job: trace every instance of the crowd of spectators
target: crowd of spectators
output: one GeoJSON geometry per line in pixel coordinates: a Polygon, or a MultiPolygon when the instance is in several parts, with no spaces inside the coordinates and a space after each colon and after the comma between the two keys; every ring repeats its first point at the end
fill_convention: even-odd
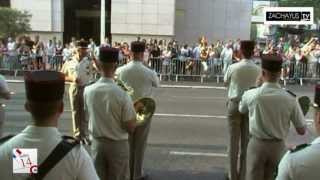
{"type": "Polygon", "coordinates": [[[35,36],[33,40],[28,36],[22,36],[15,39],[10,37],[6,40],[0,41],[0,62],[1,68],[12,70],[20,69],[27,70],[34,70],[47,69],[49,65],[51,65],[50,69],[56,68],[57,70],[63,63],[63,57],[68,55],[67,54],[63,54],[68,47],[68,44],[64,47],[61,41],[56,39],[55,37],[47,42],[44,42],[40,40],[39,36],[35,36]]]}
{"type": "MultiPolygon", "coordinates": [[[[169,68],[172,64],[177,65],[177,62],[182,62],[183,66],[181,72],[186,73],[191,72],[193,68],[200,69],[199,73],[213,72],[223,74],[229,65],[238,61],[241,59],[240,52],[240,39],[234,40],[209,42],[206,38],[204,43],[199,42],[192,44],[184,44],[174,40],[142,39],[139,36],[137,40],[146,42],[146,49],[144,61],[149,66],[160,73],[168,73],[169,68]]],[[[33,40],[28,36],[21,36],[15,40],[10,37],[8,39],[0,41],[0,67],[5,69],[16,70],[14,69],[33,70],[45,69],[50,70],[59,70],[62,66],[64,62],[71,59],[75,48],[76,38],[72,38],[70,42],[64,45],[61,41],[54,38],[46,42],[40,40],[39,36],[35,36],[33,40]]],[[[297,35],[284,38],[284,37],[274,40],[269,40],[257,43],[254,52],[254,57],[259,64],[259,57],[263,54],[278,54],[282,56],[284,61],[283,77],[297,78],[308,75],[315,78],[320,76],[320,44],[318,38],[314,37],[308,40],[302,41],[300,36],[297,35]]],[[[92,38],[88,40],[88,55],[92,56],[97,52],[97,48],[101,46],[115,47],[120,49],[120,55],[121,63],[124,64],[131,60],[129,42],[116,42],[110,43],[108,38],[98,46],[92,38]]]]}

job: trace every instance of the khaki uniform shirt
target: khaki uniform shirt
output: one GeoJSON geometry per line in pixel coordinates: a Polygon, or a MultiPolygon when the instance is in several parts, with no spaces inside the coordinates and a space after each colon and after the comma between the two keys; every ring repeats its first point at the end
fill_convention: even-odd
{"type": "Polygon", "coordinates": [[[295,152],[287,152],[284,156],[279,165],[278,170],[278,175],[276,180],[318,180],[320,176],[319,168],[320,166],[320,137],[319,137],[313,141],[311,145],[295,152]]]}
{"type": "Polygon", "coordinates": [[[142,97],[152,97],[153,93],[153,89],[154,87],[158,87],[160,86],[160,82],[156,72],[148,68],[139,61],[131,61],[126,65],[117,69],[116,74],[120,80],[124,82],[129,86],[133,88],[134,92],[132,96],[132,98],[134,101],[142,97]]]}
{"type": "Polygon", "coordinates": [[[230,65],[227,70],[224,76],[224,81],[228,86],[228,99],[233,100],[240,101],[242,96],[244,92],[245,91],[254,86],[258,77],[261,72],[261,71],[260,67],[255,64],[252,60],[243,59],[240,62],[230,65]]]}
{"type": "MultiPolygon", "coordinates": [[[[74,58],[71,60],[66,62],[63,67],[61,71],[62,72],[68,76],[70,76],[75,77],[80,79],[80,84],[77,85],[84,86],[90,83],[93,79],[93,72],[94,70],[92,62],[90,61],[88,57],[84,57],[80,62],[75,58],[74,58]]],[[[74,82],[73,85],[75,85],[74,82]]]]}
{"type": "MultiPolygon", "coordinates": [[[[7,83],[4,77],[5,76],[0,75],[0,93],[8,93],[9,92],[9,88],[7,83]]],[[[4,103],[3,102],[3,98],[0,97],[0,104],[4,103]]]]}
{"type": "Polygon", "coordinates": [[[86,87],[84,91],[84,101],[86,114],[89,121],[89,132],[91,137],[96,138],[106,138],[114,140],[128,140],[128,134],[124,127],[126,122],[134,119],[136,115],[134,108],[133,103],[128,94],[124,91],[111,79],[102,77],[95,83],[91,85],[86,87]]]}
{"type": "MultiPolygon", "coordinates": [[[[25,180],[28,174],[13,174],[13,158],[12,153],[14,148],[37,148],[38,165],[40,165],[48,156],[58,144],[62,139],[60,134],[57,128],[51,127],[45,127],[27,126],[22,132],[6,142],[0,146],[0,169],[1,179],[6,180],[25,180]]],[[[80,145],[75,147],[46,175],[44,179],[49,180],[97,180],[99,179],[97,175],[91,158],[85,149],[80,145]]]]}
{"type": "Polygon", "coordinates": [[[305,126],[304,118],[300,108],[295,98],[288,93],[280,87],[279,83],[264,83],[261,87],[249,90],[245,92],[243,96],[239,106],[239,110],[241,113],[245,113],[249,112],[249,126],[250,134],[258,138],[263,139],[278,139],[282,140],[286,138],[289,131],[291,121],[296,128],[301,128],[305,126]]]}

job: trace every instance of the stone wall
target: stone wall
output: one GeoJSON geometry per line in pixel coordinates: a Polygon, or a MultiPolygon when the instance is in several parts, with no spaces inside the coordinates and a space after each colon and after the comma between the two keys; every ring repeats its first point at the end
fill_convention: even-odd
{"type": "Polygon", "coordinates": [[[175,0],[112,0],[111,25],[111,33],[114,39],[118,39],[119,36],[123,38],[128,37],[135,37],[139,35],[150,36],[174,36],[175,4],[175,0]]]}

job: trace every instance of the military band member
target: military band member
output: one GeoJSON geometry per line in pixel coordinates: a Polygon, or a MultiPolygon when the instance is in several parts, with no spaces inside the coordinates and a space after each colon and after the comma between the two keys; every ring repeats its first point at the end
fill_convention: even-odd
{"type": "Polygon", "coordinates": [[[314,117],[314,125],[316,132],[318,136],[311,144],[304,144],[300,145],[293,149],[287,152],[282,159],[278,167],[278,171],[277,180],[303,180],[301,179],[310,180],[318,180],[320,176],[319,168],[320,164],[320,108],[319,110],[320,104],[320,85],[315,86],[314,109],[315,110],[314,117]]]}
{"type": "Polygon", "coordinates": [[[298,134],[303,135],[305,132],[305,124],[302,112],[295,98],[285,90],[282,90],[278,82],[281,74],[282,61],[281,57],[272,55],[266,55],[262,57],[262,77],[263,83],[261,87],[246,91],[242,97],[239,107],[239,111],[242,113],[249,113],[249,131],[251,136],[249,142],[247,152],[247,180],[272,180],[278,164],[285,150],[285,145],[284,140],[287,136],[290,126],[291,121],[295,127],[298,134]]]}
{"type": "Polygon", "coordinates": [[[89,123],[90,139],[92,140],[92,144],[91,148],[95,166],[99,177],[103,180],[127,180],[129,177],[129,152],[128,133],[132,133],[136,125],[136,115],[133,103],[128,94],[117,85],[114,80],[114,73],[116,69],[119,56],[119,50],[107,47],[102,47],[100,50],[98,60],[97,60],[100,71],[102,77],[98,81],[91,85],[86,87],[84,93],[85,109],[89,123]]]}
{"type": "Polygon", "coordinates": [[[5,118],[5,109],[4,105],[2,101],[3,101],[3,99],[9,100],[11,97],[7,82],[6,81],[4,77],[5,76],[0,75],[0,138],[2,137],[3,131],[3,125],[5,118]]]}
{"type": "MultiPolygon", "coordinates": [[[[33,122],[33,124],[26,127],[22,132],[3,143],[0,139],[0,169],[1,179],[6,180],[10,180],[25,179],[29,178],[29,173],[25,174],[13,174],[13,149],[16,148],[22,149],[27,148],[37,149],[38,174],[43,172],[49,166],[53,167],[45,175],[43,178],[37,178],[35,179],[56,180],[97,180],[99,179],[97,175],[91,158],[85,149],[76,141],[70,137],[68,142],[71,140],[72,144],[67,143],[67,145],[73,147],[67,152],[61,151],[61,142],[65,139],[60,133],[57,128],[58,124],[58,120],[63,112],[64,108],[63,100],[65,85],[64,75],[62,73],[50,71],[38,71],[29,73],[25,77],[26,99],[25,107],[27,111],[31,113],[33,122]],[[52,166],[53,161],[55,161],[52,157],[57,158],[61,152],[63,154],[59,160],[52,166]],[[47,167],[41,165],[46,162],[47,167]],[[52,161],[48,162],[50,156],[52,161]]],[[[25,161],[25,164],[29,166],[36,162],[29,158],[29,161],[25,161]]]]}
{"type": "Polygon", "coordinates": [[[225,74],[224,79],[225,84],[228,89],[228,101],[227,105],[228,109],[229,137],[229,144],[228,148],[229,162],[230,167],[229,170],[229,180],[237,180],[239,179],[244,180],[245,178],[246,153],[249,133],[248,126],[248,119],[247,115],[244,115],[239,112],[239,103],[244,92],[251,87],[255,86],[256,80],[261,72],[261,68],[254,63],[252,59],[253,52],[255,44],[254,41],[241,41],[240,49],[243,59],[238,63],[230,65],[225,74]],[[239,164],[238,161],[239,146],[241,147],[240,160],[239,164]],[[238,164],[241,166],[238,168],[238,164]]]}
{"type": "MultiPolygon", "coordinates": [[[[146,47],[144,42],[135,41],[131,43],[131,50],[133,54],[133,61],[130,61],[128,64],[117,69],[116,74],[118,78],[129,86],[133,88],[134,92],[131,98],[135,101],[142,97],[152,97],[153,93],[153,89],[160,86],[159,78],[157,76],[156,72],[153,71],[146,67],[143,63],[144,52],[146,47]]],[[[131,150],[131,164],[134,157],[135,162],[133,166],[134,167],[133,174],[134,179],[147,179],[147,176],[143,172],[143,163],[144,155],[147,143],[147,138],[149,133],[151,120],[141,126],[137,127],[135,131],[134,136],[130,136],[131,150]],[[132,147],[135,147],[134,151],[132,147]],[[133,141],[135,144],[133,145],[133,141]]]]}
{"type": "Polygon", "coordinates": [[[87,53],[87,46],[88,48],[87,41],[81,40],[77,42],[77,50],[70,61],[67,61],[64,65],[61,70],[66,76],[66,81],[71,83],[69,89],[69,97],[71,106],[73,125],[73,134],[77,139],[86,140],[88,139],[88,132],[86,132],[88,123],[85,118],[84,107],[83,96],[83,92],[86,85],[90,84],[93,79],[93,70],[94,70],[92,61],[88,58],[87,53]]]}

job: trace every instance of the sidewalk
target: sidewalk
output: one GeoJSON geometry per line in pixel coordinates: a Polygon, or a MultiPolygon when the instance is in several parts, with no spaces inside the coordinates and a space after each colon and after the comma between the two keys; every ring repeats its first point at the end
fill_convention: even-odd
{"type": "MultiPolygon", "coordinates": [[[[218,83],[217,83],[215,79],[207,79],[202,83],[201,84],[200,79],[197,79],[193,80],[185,80],[177,81],[169,80],[171,81],[166,80],[162,80],[161,83],[161,87],[168,88],[172,87],[179,88],[188,88],[207,89],[213,89],[211,88],[218,89],[225,89],[222,82],[218,83]]],[[[0,74],[4,75],[6,79],[9,83],[22,83],[23,81],[23,76],[26,71],[20,70],[8,70],[0,69],[0,74]]]]}
{"type": "MultiPolygon", "coordinates": [[[[192,78],[185,80],[176,81],[170,80],[171,81],[166,80],[162,80],[161,83],[161,87],[164,88],[185,88],[206,89],[219,89],[223,90],[227,89],[224,86],[222,81],[219,82],[221,83],[217,83],[215,78],[205,79],[203,83],[201,83],[200,79],[189,80],[192,78]]],[[[0,69],[0,74],[4,75],[6,79],[9,83],[22,83],[23,81],[23,75],[25,71],[13,71],[0,69]]],[[[315,83],[312,81],[307,81],[301,86],[298,84],[287,84],[286,88],[289,89],[300,92],[300,93],[312,91],[314,87],[315,83]]]]}

